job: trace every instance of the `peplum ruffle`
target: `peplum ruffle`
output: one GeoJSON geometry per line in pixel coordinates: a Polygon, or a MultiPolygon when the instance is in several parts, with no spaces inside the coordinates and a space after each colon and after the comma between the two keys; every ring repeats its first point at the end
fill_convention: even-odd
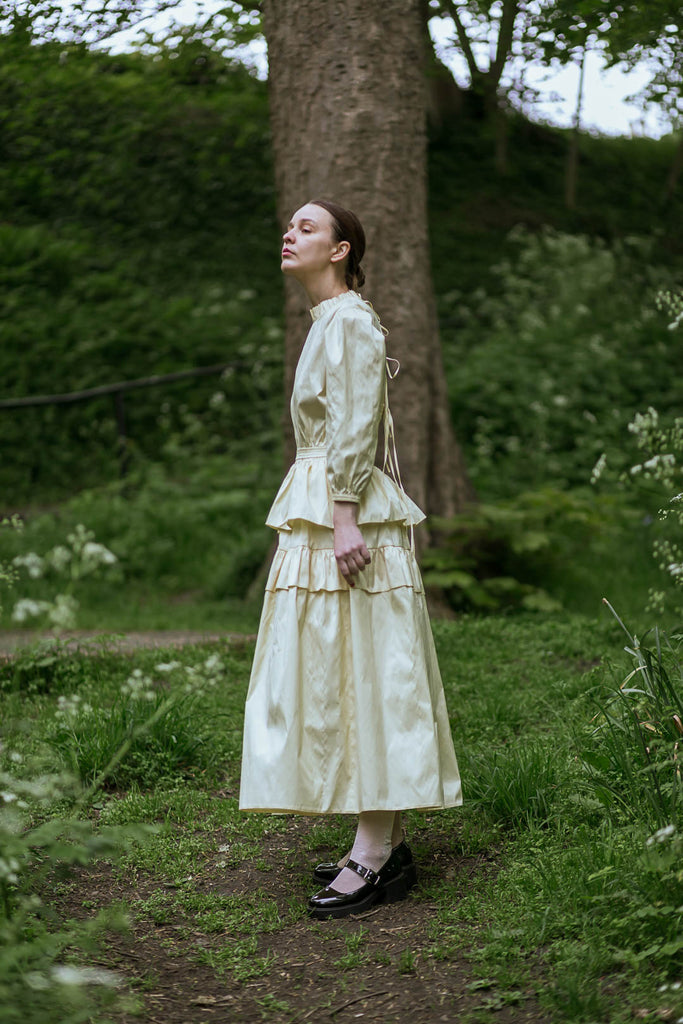
{"type": "MultiPolygon", "coordinates": [[[[325,448],[300,451],[284,479],[267,516],[266,525],[277,530],[291,530],[292,521],[302,520],[332,529],[333,525],[333,502],[331,498],[327,478],[325,448]]],[[[385,473],[375,466],[372,470],[371,477],[360,498],[357,516],[358,525],[395,522],[415,526],[427,517],[410,497],[385,473]]]]}

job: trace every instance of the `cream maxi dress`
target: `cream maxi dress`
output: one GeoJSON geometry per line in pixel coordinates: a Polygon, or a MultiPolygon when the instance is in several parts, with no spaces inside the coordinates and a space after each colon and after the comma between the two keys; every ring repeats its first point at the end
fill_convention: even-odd
{"type": "Polygon", "coordinates": [[[394,431],[389,410],[384,337],[375,310],[354,291],[321,302],[311,310],[313,323],[299,358],[290,405],[297,447],[296,459],[282,483],[265,523],[279,532],[279,544],[268,577],[245,710],[240,809],[321,814],[454,806],[461,803],[460,781],[420,572],[415,558],[412,528],[426,516],[393,479],[374,465],[380,419],[384,414],[386,462],[399,480],[394,450],[393,469],[388,442],[394,431]],[[372,559],[350,588],[338,569],[333,550],[333,500],[358,502],[357,520],[372,559]]]}

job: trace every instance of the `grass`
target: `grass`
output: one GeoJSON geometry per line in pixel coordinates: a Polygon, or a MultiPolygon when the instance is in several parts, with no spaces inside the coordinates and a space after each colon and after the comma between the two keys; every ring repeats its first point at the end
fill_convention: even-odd
{"type": "MultiPolygon", "coordinates": [[[[106,880],[105,891],[78,873],[55,880],[52,900],[87,909],[123,899],[136,929],[165,936],[164,956],[184,957],[189,968],[230,980],[238,1000],[254,999],[265,1019],[293,1021],[306,995],[288,990],[282,978],[301,975],[303,962],[312,962],[321,979],[320,1005],[344,1003],[367,978],[367,999],[387,999],[375,975],[408,985],[414,977],[436,993],[442,979],[464,972],[457,1019],[492,1022],[501,1008],[535,1000],[553,1020],[626,1022],[635,1010],[666,1008],[683,1015],[676,965],[681,922],[680,877],[666,841],[646,848],[650,826],[597,797],[580,752],[594,742],[594,695],[610,681],[605,659],[628,672],[617,624],[607,615],[595,622],[581,616],[525,616],[434,621],[434,629],[463,777],[465,807],[437,813],[408,815],[408,832],[420,869],[420,889],[394,912],[407,915],[401,928],[391,927],[390,909],[359,923],[310,923],[305,914],[310,864],[346,849],[352,837],[352,820],[339,816],[318,819],[239,813],[237,799],[241,727],[252,645],[224,643],[172,652],[182,666],[204,665],[209,652],[219,653],[224,667],[220,683],[205,691],[201,722],[211,724],[216,755],[212,768],[171,772],[153,786],[129,776],[126,787],[98,794],[88,813],[99,829],[146,823],[158,828],[151,840],[133,842],[115,865],[92,866],[106,880]]],[[[103,709],[116,706],[132,663],[107,651],[91,658],[65,653],[42,671],[39,688],[26,685],[26,664],[2,697],[4,739],[28,758],[39,754],[53,769],[60,766],[56,750],[46,744],[59,720],[59,696],[74,691],[103,709]]],[[[146,679],[169,654],[141,650],[133,661],[146,679]]],[[[457,1006],[444,981],[444,1005],[457,1006]]]]}

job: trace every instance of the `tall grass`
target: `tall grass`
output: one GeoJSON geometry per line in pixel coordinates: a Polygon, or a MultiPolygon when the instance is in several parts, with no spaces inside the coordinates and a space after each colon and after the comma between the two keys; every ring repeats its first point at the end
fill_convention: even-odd
{"type": "Polygon", "coordinates": [[[675,823],[682,824],[683,790],[683,666],[680,655],[682,635],[666,636],[655,627],[652,631],[652,647],[631,634],[609,604],[629,640],[625,649],[633,661],[633,667],[621,684],[593,698],[597,708],[593,748],[583,751],[582,756],[597,796],[607,804],[615,803],[632,819],[646,821],[653,830],[675,823]]]}

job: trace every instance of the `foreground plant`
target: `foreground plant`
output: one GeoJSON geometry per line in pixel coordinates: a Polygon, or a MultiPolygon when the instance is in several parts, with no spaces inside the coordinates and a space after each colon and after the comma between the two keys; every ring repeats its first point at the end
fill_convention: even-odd
{"type": "Polygon", "coordinates": [[[91,1020],[94,1006],[120,1001],[117,991],[124,982],[114,971],[81,967],[77,961],[78,952],[93,949],[106,929],[126,927],[126,918],[115,911],[102,912],[89,922],[62,921],[54,928],[55,915],[43,898],[43,892],[58,873],[103,857],[113,858],[133,842],[145,840],[156,828],[146,825],[109,826],[95,831],[92,822],[79,816],[93,794],[93,786],[86,790],[68,773],[42,773],[36,765],[26,764],[20,753],[4,748],[0,742],[0,951],[0,1002],[3,1022],[74,1024],[91,1020]],[[55,806],[70,809],[52,816],[55,806]]]}
{"type": "Polygon", "coordinates": [[[114,910],[99,914],[89,923],[62,921],[54,928],[55,914],[42,895],[65,870],[117,855],[158,830],[155,826],[130,824],[97,827],[83,815],[97,793],[108,785],[153,780],[161,775],[185,772],[195,766],[205,767],[210,746],[207,732],[194,712],[197,704],[224,677],[225,668],[219,655],[211,655],[197,664],[184,665],[175,661],[156,665],[155,678],[136,668],[128,675],[111,709],[96,708],[79,693],[58,696],[52,742],[70,767],[62,771],[46,771],[37,760],[27,763],[19,752],[0,745],[0,1002],[3,1022],[76,1024],[92,1020],[93,1008],[113,1004],[121,1010],[131,998],[120,992],[125,981],[114,972],[81,966],[78,956],[93,950],[107,929],[125,927],[127,918],[114,910]]]}
{"type": "Polygon", "coordinates": [[[637,819],[644,817],[652,827],[659,829],[680,824],[683,804],[683,666],[680,656],[682,637],[677,635],[670,638],[656,628],[652,632],[653,646],[647,646],[628,630],[609,602],[604,600],[629,640],[625,650],[633,660],[633,667],[621,684],[609,692],[608,697],[594,697],[599,711],[595,717],[594,749],[582,752],[597,797],[605,804],[617,803],[628,816],[637,819]]]}

